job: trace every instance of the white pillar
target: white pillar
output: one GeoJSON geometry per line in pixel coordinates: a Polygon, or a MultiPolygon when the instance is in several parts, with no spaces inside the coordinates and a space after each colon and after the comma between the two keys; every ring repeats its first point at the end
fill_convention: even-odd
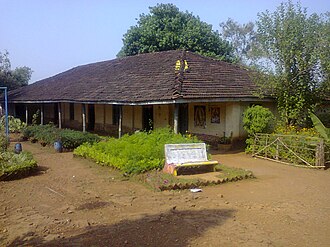
{"type": "Polygon", "coordinates": [[[28,124],[28,108],[26,104],[25,110],[26,124],[28,124]]]}
{"type": "Polygon", "coordinates": [[[58,103],[58,126],[60,130],[62,127],[62,112],[60,111],[62,111],[61,107],[61,103],[58,103]]]}
{"type": "Polygon", "coordinates": [[[122,106],[120,106],[119,109],[119,120],[118,133],[118,137],[121,138],[122,134],[122,106]]]}
{"type": "Polygon", "coordinates": [[[41,106],[40,113],[41,121],[40,125],[44,125],[44,106],[42,103],[41,106]]]}
{"type": "Polygon", "coordinates": [[[83,131],[84,132],[86,132],[86,108],[85,104],[82,104],[82,123],[83,127],[82,125],[83,131]]]}
{"type": "Polygon", "coordinates": [[[178,134],[179,130],[179,106],[178,104],[174,104],[174,133],[177,134],[178,134]]]}
{"type": "Polygon", "coordinates": [[[134,132],[135,120],[135,108],[133,104],[132,109],[132,129],[134,132]]]}

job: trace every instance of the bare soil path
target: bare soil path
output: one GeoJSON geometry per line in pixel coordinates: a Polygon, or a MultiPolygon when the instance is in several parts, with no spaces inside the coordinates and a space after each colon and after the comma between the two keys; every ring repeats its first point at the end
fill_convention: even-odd
{"type": "Polygon", "coordinates": [[[213,159],[217,159],[223,164],[252,170],[258,178],[203,188],[202,193],[192,193],[188,191],[152,192],[142,185],[125,180],[116,172],[88,161],[72,157],[72,153],[55,153],[51,148],[25,142],[22,149],[31,151],[43,170],[34,176],[18,180],[0,183],[0,246],[168,246],[330,246],[330,170],[312,170],[292,167],[252,158],[244,154],[213,155],[213,159]]]}

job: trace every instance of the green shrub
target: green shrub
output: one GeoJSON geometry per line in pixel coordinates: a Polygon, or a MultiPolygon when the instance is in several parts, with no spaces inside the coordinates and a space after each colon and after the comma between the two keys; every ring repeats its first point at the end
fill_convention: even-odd
{"type": "Polygon", "coordinates": [[[79,146],[84,143],[92,143],[100,141],[100,137],[97,135],[90,133],[86,132],[82,132],[69,129],[64,129],[59,132],[59,140],[61,140],[63,147],[63,148],[71,150],[79,146]]]}
{"type": "Polygon", "coordinates": [[[254,134],[259,133],[270,133],[272,132],[274,128],[275,118],[272,112],[267,108],[262,107],[262,106],[257,105],[248,108],[244,111],[243,120],[243,126],[245,130],[246,130],[248,134],[248,138],[246,141],[246,147],[245,151],[248,153],[252,152],[252,146],[254,142],[254,134]]]}
{"type": "MultiPolygon", "coordinates": [[[[18,133],[22,132],[25,127],[26,127],[26,123],[23,122],[19,119],[12,116],[8,116],[8,120],[9,130],[10,133],[18,133]]],[[[0,120],[0,130],[1,132],[5,130],[5,116],[2,116],[0,120]]]]}
{"type": "Polygon", "coordinates": [[[92,144],[83,144],[74,150],[74,154],[80,156],[94,160],[98,163],[114,167],[128,174],[136,174],[145,172],[150,170],[162,168],[165,162],[164,145],[171,143],[183,143],[200,142],[196,137],[188,136],[183,136],[179,134],[174,134],[170,128],[161,128],[163,129],[158,129],[148,132],[139,132],[132,135],[125,135],[119,139],[110,138],[108,141],[92,144]]]}
{"type": "Polygon", "coordinates": [[[25,139],[29,139],[32,141],[37,141],[41,143],[43,145],[52,145],[55,141],[59,139],[60,134],[60,130],[57,128],[52,124],[49,124],[45,125],[33,125],[26,127],[23,131],[23,138],[25,139]]]}
{"type": "Polygon", "coordinates": [[[86,142],[91,143],[100,141],[100,136],[86,132],[77,131],[68,129],[60,129],[56,128],[53,124],[48,124],[46,125],[33,125],[26,127],[23,133],[23,137],[32,141],[37,141],[41,143],[41,145],[53,145],[55,141],[62,141],[63,148],[71,150],[86,142]]]}
{"type": "Polygon", "coordinates": [[[262,106],[257,105],[248,108],[244,111],[243,122],[243,126],[247,133],[251,136],[256,133],[270,133],[273,131],[275,118],[272,112],[267,108],[262,107],[262,106]]]}
{"type": "Polygon", "coordinates": [[[33,158],[32,154],[28,152],[21,152],[20,154],[16,154],[12,152],[3,152],[1,153],[0,154],[0,180],[5,180],[17,178],[27,175],[32,171],[34,171],[37,167],[37,163],[33,158]]]}

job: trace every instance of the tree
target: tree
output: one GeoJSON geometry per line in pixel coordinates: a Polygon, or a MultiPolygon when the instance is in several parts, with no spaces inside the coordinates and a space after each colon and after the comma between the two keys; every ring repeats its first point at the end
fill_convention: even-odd
{"type": "Polygon", "coordinates": [[[33,71],[28,67],[24,66],[25,67],[18,67],[12,71],[8,50],[3,53],[0,52],[0,86],[9,88],[7,90],[11,90],[27,85],[31,77],[33,71]]]}
{"type": "Polygon", "coordinates": [[[213,57],[230,62],[235,60],[232,48],[227,41],[222,40],[218,32],[212,30],[212,26],[200,20],[201,19],[187,12],[181,12],[174,4],[159,4],[154,7],[150,7],[150,13],[140,15],[137,25],[131,27],[123,37],[123,47],[117,56],[120,57],[152,52],[180,49],[184,49],[204,55],[213,57]]]}
{"type": "Polygon", "coordinates": [[[254,29],[255,25],[252,21],[245,24],[240,24],[232,19],[230,18],[225,22],[220,23],[220,27],[222,28],[222,37],[229,42],[233,46],[234,50],[234,54],[238,59],[242,63],[246,65],[250,64],[251,60],[251,56],[252,48],[256,43],[256,33],[254,29]]]}
{"type": "Polygon", "coordinates": [[[282,119],[287,124],[295,124],[304,125],[309,115],[327,92],[326,84],[328,84],[325,75],[329,75],[329,67],[324,67],[327,62],[326,54],[329,54],[329,41],[322,41],[329,38],[329,34],[325,37],[324,19],[316,14],[308,16],[306,9],[301,7],[299,3],[295,5],[290,1],[283,3],[272,14],[268,11],[258,14],[257,26],[258,52],[261,64],[267,61],[271,63],[268,66],[268,70],[271,80],[265,83],[271,86],[277,99],[278,108],[282,119]]]}
{"type": "MultiPolygon", "coordinates": [[[[330,42],[330,12],[328,12],[323,15],[322,14],[323,20],[323,21],[321,25],[321,34],[322,34],[320,38],[319,43],[320,61],[323,78],[324,82],[322,86],[323,86],[324,92],[330,92],[330,50],[329,46],[330,42]]],[[[329,98],[329,95],[325,95],[328,96],[329,98]]]]}

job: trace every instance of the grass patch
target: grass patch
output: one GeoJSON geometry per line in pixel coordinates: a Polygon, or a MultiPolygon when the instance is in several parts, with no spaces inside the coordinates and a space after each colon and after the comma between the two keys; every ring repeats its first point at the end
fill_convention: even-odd
{"type": "Polygon", "coordinates": [[[190,188],[194,188],[201,181],[198,179],[186,179],[181,177],[179,178],[170,174],[165,173],[161,171],[157,171],[153,170],[155,171],[151,171],[144,173],[132,176],[131,175],[131,180],[139,182],[143,184],[148,188],[157,191],[175,189],[184,189],[181,187],[186,187],[186,189],[190,188]]]}
{"type": "Polygon", "coordinates": [[[250,171],[239,168],[230,167],[223,165],[217,165],[215,170],[221,173],[216,177],[223,179],[228,178],[226,179],[231,179],[239,177],[244,177],[242,178],[250,177],[254,177],[253,173],[250,171]]]}

